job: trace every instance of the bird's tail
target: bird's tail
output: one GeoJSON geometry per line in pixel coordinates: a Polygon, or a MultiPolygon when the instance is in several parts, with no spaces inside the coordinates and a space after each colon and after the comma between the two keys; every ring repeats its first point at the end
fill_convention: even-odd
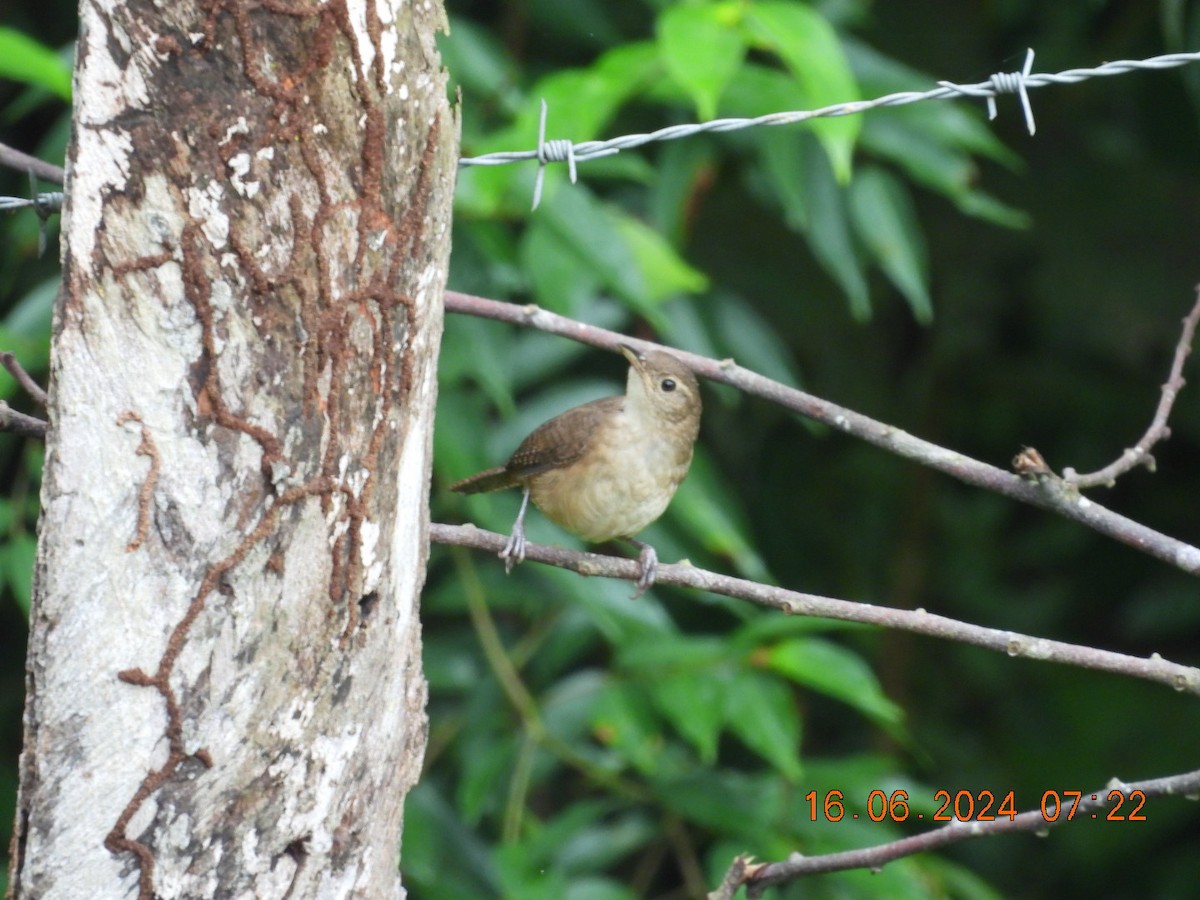
{"type": "Polygon", "coordinates": [[[495,491],[512,487],[520,483],[519,479],[509,470],[505,467],[496,467],[482,472],[451,485],[450,490],[466,494],[471,494],[495,491]]]}

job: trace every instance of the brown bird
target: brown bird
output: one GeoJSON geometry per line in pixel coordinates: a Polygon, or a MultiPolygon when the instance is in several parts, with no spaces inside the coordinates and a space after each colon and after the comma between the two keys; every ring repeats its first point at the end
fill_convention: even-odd
{"type": "Polygon", "coordinates": [[[524,516],[530,499],[550,520],[590,542],[598,543],[622,537],[639,547],[642,570],[634,597],[640,596],[654,582],[658,557],[653,547],[633,537],[662,515],[688,470],[699,428],[702,406],[697,378],[678,358],[662,350],[640,353],[623,344],[620,349],[630,363],[625,395],[604,398],[577,406],[542,424],[523,441],[506,464],[477,474],[451,486],[452,491],[470,494],[521,486],[525,493],[508,542],[500,554],[508,572],[525,557],[524,516]]]}

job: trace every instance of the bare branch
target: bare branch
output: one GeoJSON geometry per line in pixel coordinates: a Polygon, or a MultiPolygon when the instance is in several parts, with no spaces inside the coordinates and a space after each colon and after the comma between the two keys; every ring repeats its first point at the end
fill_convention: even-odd
{"type": "MultiPolygon", "coordinates": [[[[1147,659],[970,624],[920,610],[904,610],[802,593],[700,569],[688,563],[666,564],[659,562],[655,583],[688,587],[746,600],[791,614],[827,618],[870,624],[968,644],[1012,656],[1058,663],[1148,680],[1200,696],[1200,669],[1168,662],[1156,654],[1147,659]]],[[[527,543],[526,559],[569,569],[583,575],[620,578],[637,581],[641,571],[637,560],[527,543]]],[[[508,538],[470,525],[429,524],[430,542],[463,546],[499,553],[508,538]]]]}
{"type": "Polygon", "coordinates": [[[21,436],[44,440],[48,426],[47,422],[37,418],[11,409],[6,402],[0,399],[0,432],[10,432],[21,436]]]}
{"type": "MultiPolygon", "coordinates": [[[[719,361],[665,347],[678,355],[700,376],[738,388],[743,392],[768,399],[794,412],[970,484],[1060,514],[1193,575],[1200,574],[1200,548],[1168,536],[1111,511],[1080,495],[1077,489],[1056,476],[1024,478],[924,440],[836,404],[777,382],[735,364],[732,360],[719,361]]],[[[520,306],[447,290],[445,297],[446,310],[532,327],[615,352],[620,342],[645,350],[660,346],[570,319],[532,305],[520,306]]]]}
{"type": "Polygon", "coordinates": [[[0,364],[7,370],[34,401],[44,409],[48,402],[47,394],[41,387],[24,369],[11,351],[0,351],[0,364]]]}
{"type": "Polygon", "coordinates": [[[1186,382],[1182,375],[1183,366],[1191,351],[1197,324],[1200,320],[1200,286],[1198,286],[1196,304],[1184,319],[1181,335],[1176,346],[1172,365],[1167,382],[1163,384],[1160,400],[1148,430],[1133,448],[1126,449],[1116,461],[1095,472],[1080,476],[1071,468],[1064,468],[1063,480],[1068,484],[1080,489],[1098,486],[1114,486],[1116,478],[1138,465],[1143,465],[1153,472],[1155,468],[1155,461],[1151,451],[1155,444],[1170,437],[1170,431],[1167,422],[1176,399],[1186,382]]]}
{"type": "Polygon", "coordinates": [[[31,172],[37,177],[60,185],[64,184],[65,172],[63,168],[22,152],[0,142],[0,165],[24,172],[31,172]]]}
{"type": "MultiPolygon", "coordinates": [[[[968,839],[998,834],[1025,831],[1039,832],[1067,821],[1090,820],[1094,811],[1106,809],[1115,798],[1131,812],[1138,802],[1130,796],[1139,791],[1147,798],[1182,794],[1193,800],[1200,789],[1200,770],[1187,773],[1139,782],[1124,783],[1115,779],[1103,788],[1081,796],[1078,805],[1069,810],[1053,802],[1046,804],[1046,811],[1055,817],[1049,820],[1040,809],[1020,813],[1011,819],[1004,815],[993,821],[955,821],[945,827],[871,848],[806,858],[797,853],[784,862],[743,866],[744,874],[741,884],[747,885],[749,898],[759,897],[766,887],[807,875],[860,868],[875,870],[896,859],[933,850],[968,839]]],[[[739,865],[739,859],[734,860],[723,884],[727,883],[739,865]]]]}

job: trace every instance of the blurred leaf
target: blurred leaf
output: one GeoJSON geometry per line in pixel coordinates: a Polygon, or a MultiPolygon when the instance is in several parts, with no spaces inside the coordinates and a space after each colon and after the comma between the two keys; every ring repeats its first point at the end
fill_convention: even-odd
{"type": "Polygon", "coordinates": [[[791,128],[782,127],[762,129],[757,146],[764,173],[771,189],[768,195],[780,209],[788,226],[798,233],[806,233],[812,225],[802,152],[806,137],[811,137],[791,128]]]}
{"type": "Polygon", "coordinates": [[[3,573],[3,580],[7,582],[23,614],[28,618],[31,604],[33,569],[36,557],[37,543],[33,535],[23,531],[8,535],[0,546],[0,569],[3,573]]]}
{"type": "Polygon", "coordinates": [[[465,95],[472,101],[463,105],[463,130],[479,128],[474,111],[481,101],[491,99],[498,101],[505,112],[514,113],[520,100],[520,92],[518,88],[519,72],[512,57],[491,33],[465,17],[451,14],[449,32],[435,34],[443,64],[455,83],[462,86],[465,95]]]}
{"type": "MultiPolygon", "coordinates": [[[[480,386],[491,403],[506,417],[515,414],[516,406],[512,392],[511,358],[514,336],[510,329],[496,327],[495,323],[471,316],[455,317],[444,334],[439,363],[439,376],[443,383],[461,385],[469,381],[480,386]]],[[[469,429],[458,434],[469,434],[473,429],[469,429]]]]}
{"type": "MultiPolygon", "coordinates": [[[[49,361],[49,339],[53,306],[60,280],[55,277],[40,284],[15,303],[0,325],[0,350],[7,350],[14,353],[18,361],[31,375],[46,371],[49,361]]],[[[6,370],[0,369],[0,399],[11,397],[18,390],[16,382],[6,370]]]]}
{"type": "Polygon", "coordinates": [[[521,242],[521,254],[524,268],[532,282],[534,297],[537,303],[546,309],[566,315],[578,315],[597,290],[600,280],[598,273],[581,265],[576,248],[542,216],[532,221],[521,242]]]}
{"type": "Polygon", "coordinates": [[[723,294],[712,306],[715,320],[715,329],[722,348],[721,357],[731,357],[764,376],[793,387],[800,386],[800,379],[786,344],[777,329],[772,328],[759,314],[753,305],[745,300],[723,294]]]}
{"type": "Polygon", "coordinates": [[[912,179],[949,198],[962,211],[1004,227],[1023,228],[1029,225],[1028,215],[990,197],[972,187],[978,178],[978,169],[971,157],[957,148],[939,141],[917,117],[903,115],[908,111],[882,110],[867,122],[862,135],[862,145],[882,157],[891,160],[904,168],[912,179]]]}
{"type": "Polygon", "coordinates": [[[756,581],[770,581],[771,577],[762,558],[755,548],[741,503],[725,483],[704,448],[698,445],[687,477],[680,487],[669,509],[670,521],[710,552],[731,559],[742,576],[756,581]]]}
{"type": "Polygon", "coordinates": [[[622,670],[630,671],[633,680],[646,685],[649,695],[659,712],[696,750],[702,762],[710,766],[716,759],[717,742],[725,720],[725,697],[727,693],[728,672],[725,665],[734,659],[726,641],[716,638],[698,638],[681,635],[630,642],[619,649],[617,661],[622,670]]]}
{"type": "MultiPolygon", "coordinates": [[[[749,33],[756,42],[778,54],[803,88],[805,106],[813,109],[860,99],[859,89],[836,32],[822,16],[806,5],[796,2],[758,2],[747,7],[745,20],[749,33]]],[[[838,181],[844,183],[850,180],[853,150],[861,122],[858,116],[814,119],[809,123],[828,154],[838,181]]]]}
{"type": "MultiPolygon", "coordinates": [[[[729,84],[721,100],[720,112],[723,117],[737,117],[754,118],[772,113],[794,109],[803,102],[802,90],[794,78],[787,73],[748,61],[739,70],[729,84]]],[[[760,134],[779,129],[785,132],[806,130],[802,124],[776,126],[752,130],[755,144],[760,134]]]]}
{"type": "Polygon", "coordinates": [[[790,689],[778,680],[758,672],[744,671],[738,673],[726,692],[725,715],[731,730],[749,747],[772,764],[788,781],[795,783],[800,779],[802,772],[799,756],[800,736],[800,719],[790,689]]]}
{"type": "Polygon", "coordinates": [[[768,668],[800,684],[828,695],[857,709],[879,724],[891,727],[902,725],[903,711],[884,694],[874,673],[858,655],[836,644],[816,638],[795,638],[783,641],[768,649],[764,658],[768,668]]]}
{"type": "Polygon", "coordinates": [[[803,170],[807,196],[810,204],[812,226],[807,233],[807,240],[817,259],[846,294],[851,314],[860,323],[870,318],[871,308],[868,287],[861,260],[851,234],[846,191],[837,184],[827,158],[823,155],[815,152],[811,142],[805,142],[803,156],[803,170]]]}
{"type": "Polygon", "coordinates": [[[726,85],[740,66],[746,49],[742,35],[734,26],[739,15],[737,3],[668,6],[657,20],[658,46],[668,73],[692,95],[701,119],[708,120],[715,116],[717,102],[726,85]]]}
{"type": "Polygon", "coordinates": [[[723,769],[709,770],[691,775],[678,777],[653,779],[653,785],[664,804],[688,820],[722,834],[750,842],[764,841],[769,837],[786,805],[783,782],[773,773],[764,776],[723,769]]]}
{"type": "Polygon", "coordinates": [[[591,741],[592,724],[599,714],[596,709],[610,682],[609,676],[602,670],[581,667],[553,683],[541,697],[541,712],[543,723],[551,734],[559,739],[575,746],[584,746],[591,741]]]}
{"type": "Polygon", "coordinates": [[[69,66],[65,65],[56,52],[40,44],[26,35],[13,29],[0,27],[0,77],[45,88],[69,103],[71,96],[71,72],[69,66]]]}
{"type": "Polygon", "coordinates": [[[616,750],[625,761],[644,774],[650,774],[658,770],[658,760],[663,738],[645,694],[632,684],[613,681],[602,691],[594,711],[593,730],[597,739],[603,744],[616,750]]]}
{"type": "Polygon", "coordinates": [[[496,809],[504,793],[498,787],[506,784],[512,775],[516,751],[512,734],[502,735],[488,734],[485,740],[474,739],[462,752],[462,769],[456,792],[456,807],[469,825],[477,825],[485,811],[496,809]]]}
{"type": "Polygon", "coordinates": [[[603,871],[618,863],[626,856],[637,851],[654,838],[659,827],[640,812],[627,813],[615,798],[601,801],[581,799],[553,818],[530,828],[531,834],[527,841],[531,860],[545,867],[559,869],[572,876],[573,885],[581,874],[603,871]]]}
{"type": "Polygon", "coordinates": [[[629,247],[645,282],[644,294],[648,302],[655,303],[682,293],[696,293],[706,289],[708,281],[704,274],[684,261],[657,231],[650,228],[640,221],[618,210],[614,210],[617,229],[629,247]]]}
{"type": "Polygon", "coordinates": [[[564,873],[543,867],[536,860],[531,860],[526,843],[513,842],[499,845],[493,853],[502,883],[501,896],[506,900],[562,900],[567,891],[567,881],[564,873]]]}
{"type": "Polygon", "coordinates": [[[709,185],[715,177],[717,160],[712,141],[701,137],[689,140],[666,142],[660,151],[656,176],[650,184],[650,193],[647,206],[652,226],[675,246],[683,246],[694,224],[692,220],[698,205],[709,185]]]}
{"type": "Polygon", "coordinates": [[[657,709],[679,734],[693,746],[701,762],[707,766],[716,762],[718,739],[725,723],[726,687],[717,672],[701,670],[691,673],[665,673],[647,682],[648,692],[657,709]]]}
{"type": "Polygon", "coordinates": [[[607,879],[593,878],[573,879],[567,889],[563,900],[637,900],[636,895],[632,893],[615,882],[607,879]]]}
{"type": "Polygon", "coordinates": [[[585,187],[578,185],[571,189],[559,191],[542,204],[539,214],[544,225],[560,243],[564,251],[573,254],[576,265],[585,269],[587,277],[592,277],[634,306],[649,305],[643,283],[628,245],[618,230],[615,218],[585,187]]]}
{"type": "Polygon", "coordinates": [[[404,851],[400,861],[405,883],[411,890],[415,884],[426,888],[427,896],[447,900],[473,900],[485,896],[496,896],[500,888],[498,876],[487,846],[475,831],[466,827],[432,781],[424,779],[406,796],[404,822],[404,851]]]}
{"type": "Polygon", "coordinates": [[[850,188],[850,208],[855,230],[889,279],[906,299],[915,318],[924,325],[930,323],[933,317],[932,302],[928,292],[927,256],[923,236],[907,191],[903,184],[881,169],[872,167],[861,170],[850,188]]]}

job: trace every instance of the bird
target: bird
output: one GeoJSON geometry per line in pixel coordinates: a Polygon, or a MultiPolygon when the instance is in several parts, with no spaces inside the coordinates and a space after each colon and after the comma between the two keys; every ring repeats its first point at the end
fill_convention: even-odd
{"type": "Polygon", "coordinates": [[[658,563],[655,548],[634,536],[662,515],[689,469],[700,425],[702,403],[696,375],[676,356],[662,349],[641,352],[624,343],[618,347],[629,363],[625,395],[602,398],[574,407],[540,425],[524,439],[506,463],[452,484],[450,490],[468,495],[520,486],[523,490],[521,506],[506,545],[499,554],[508,572],[526,556],[524,520],[530,499],[554,523],[594,544],[622,538],[639,548],[640,575],[633,598],[641,596],[654,582],[658,563]]]}

